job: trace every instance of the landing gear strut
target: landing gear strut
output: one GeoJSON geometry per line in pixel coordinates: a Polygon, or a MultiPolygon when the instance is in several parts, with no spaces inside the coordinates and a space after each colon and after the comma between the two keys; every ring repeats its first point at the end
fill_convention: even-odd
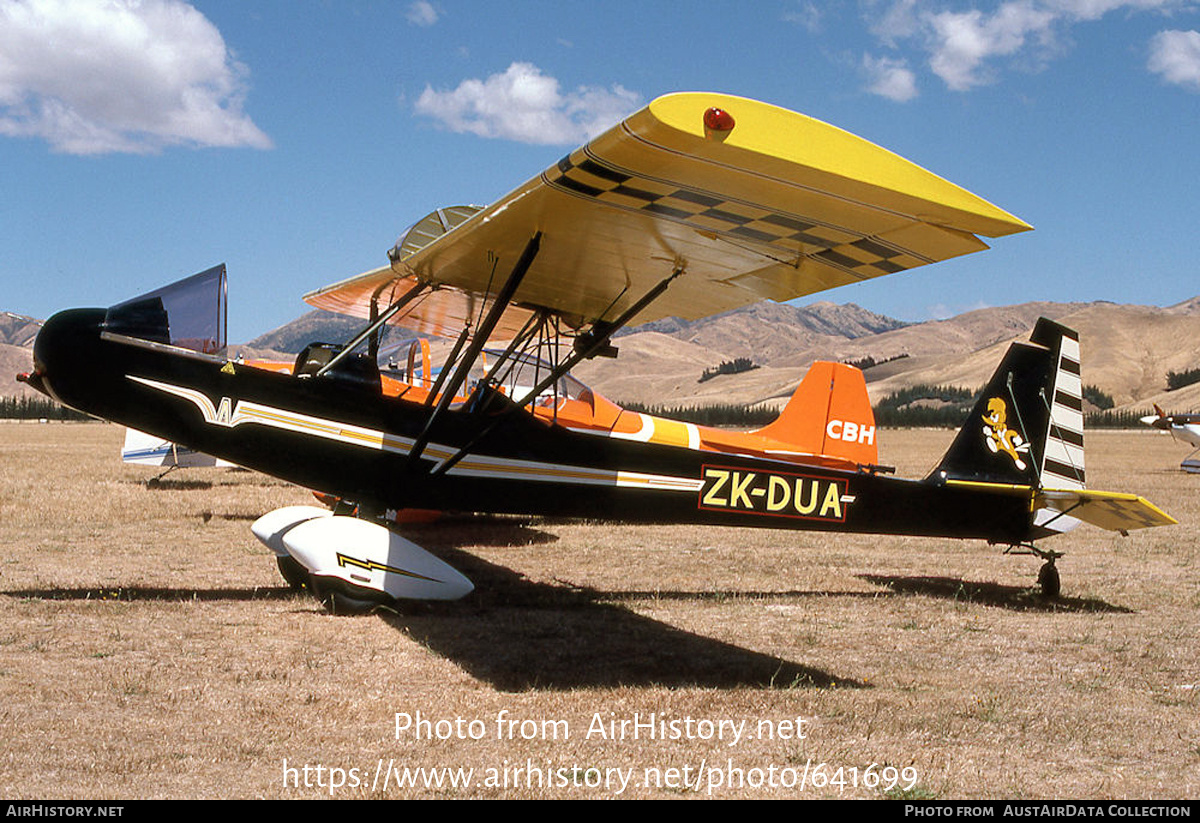
{"type": "Polygon", "coordinates": [[[1037,580],[1043,596],[1052,599],[1059,597],[1061,590],[1061,579],[1055,561],[1064,554],[1053,550],[1040,549],[1031,543],[1009,546],[1004,553],[1034,555],[1046,561],[1039,571],[1037,580]]]}

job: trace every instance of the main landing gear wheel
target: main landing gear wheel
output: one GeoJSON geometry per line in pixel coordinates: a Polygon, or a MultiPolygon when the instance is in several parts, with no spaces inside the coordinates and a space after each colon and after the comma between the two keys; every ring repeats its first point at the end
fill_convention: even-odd
{"type": "Polygon", "coordinates": [[[325,592],[320,599],[324,607],[333,615],[346,616],[355,616],[368,614],[380,605],[377,602],[353,598],[341,592],[335,591],[325,592]]]}
{"type": "Polygon", "coordinates": [[[292,591],[300,591],[309,586],[309,572],[297,561],[288,555],[287,557],[277,557],[277,566],[282,576],[292,591]]]}
{"type": "Polygon", "coordinates": [[[312,577],[310,584],[312,592],[317,599],[330,614],[341,616],[355,616],[368,614],[383,604],[380,599],[368,599],[354,596],[335,580],[312,577]]]}

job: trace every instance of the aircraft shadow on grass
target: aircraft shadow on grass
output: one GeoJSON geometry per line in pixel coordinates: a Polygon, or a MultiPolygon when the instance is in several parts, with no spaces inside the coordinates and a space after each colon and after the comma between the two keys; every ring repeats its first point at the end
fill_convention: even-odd
{"type": "MultiPolygon", "coordinates": [[[[475,593],[460,602],[412,602],[395,611],[382,609],[376,613],[390,625],[500,691],[547,690],[628,686],[786,689],[820,687],[864,688],[861,682],[677,628],[634,612],[622,604],[640,601],[709,601],[806,598],[840,593],[792,591],[603,591],[562,582],[540,583],[458,548],[463,545],[500,547],[554,543],[559,538],[523,523],[482,522],[430,529],[425,541],[438,544],[436,552],[466,573],[476,584],[475,593]]],[[[1028,588],[942,577],[907,577],[860,575],[860,579],[889,589],[896,595],[920,595],[1020,611],[1129,613],[1130,609],[1087,598],[1045,599],[1028,588]]],[[[296,596],[286,587],[222,588],[134,587],[89,587],[7,591],[10,597],[55,600],[186,601],[285,600],[296,596]]],[[[844,592],[846,596],[878,598],[876,592],[844,592]]]]}
{"type": "Polygon", "coordinates": [[[286,600],[294,597],[295,593],[287,587],[251,587],[189,588],[114,585],[110,586],[63,587],[44,589],[23,589],[0,591],[0,595],[18,599],[28,599],[58,601],[93,601],[146,602],[207,602],[273,600],[286,600]]]}
{"type": "Polygon", "coordinates": [[[1134,613],[1131,609],[1093,598],[1045,597],[1039,591],[1026,587],[1004,585],[992,582],[969,581],[960,578],[923,576],[905,577],[874,575],[859,575],[859,579],[888,588],[897,594],[908,595],[912,594],[1021,611],[1134,613]]]}
{"type": "MultiPolygon", "coordinates": [[[[393,627],[501,691],[548,690],[628,686],[779,689],[819,687],[862,688],[863,683],[674,627],[639,614],[617,603],[629,593],[610,593],[563,583],[541,583],[452,547],[440,547],[437,554],[469,576],[477,586],[472,595],[460,602],[416,602],[396,612],[379,612],[393,627]]],[[[718,598],[711,592],[695,592],[694,599],[718,598]]],[[[680,593],[667,593],[663,598],[680,599],[680,593]]]]}
{"type": "MultiPolygon", "coordinates": [[[[648,599],[721,599],[715,592],[610,593],[561,583],[539,583],[453,546],[511,546],[554,543],[558,537],[528,526],[483,521],[430,529],[429,542],[442,544],[435,551],[464,571],[476,583],[475,593],[460,602],[411,602],[398,611],[378,610],[375,614],[403,633],[501,691],[548,690],[627,686],[787,689],[821,687],[863,688],[860,682],[680,629],[633,612],[617,601],[648,599]]],[[[93,586],[87,587],[13,590],[0,592],[8,597],[66,601],[193,602],[288,600],[297,596],[287,587],[218,587],[93,586]]],[[[753,597],[754,593],[730,592],[729,597],[753,597]]]]}
{"type": "Polygon", "coordinates": [[[177,478],[164,479],[155,477],[138,483],[149,490],[170,491],[204,491],[211,490],[214,485],[212,481],[204,480],[177,478]]]}

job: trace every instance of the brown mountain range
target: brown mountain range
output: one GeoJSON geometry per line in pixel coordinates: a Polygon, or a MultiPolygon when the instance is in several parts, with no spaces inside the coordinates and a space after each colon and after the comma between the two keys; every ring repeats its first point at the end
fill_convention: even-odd
{"type": "Polygon", "coordinates": [[[577,369],[577,376],[618,399],[653,404],[691,405],[713,403],[783,402],[814,359],[856,362],[870,357],[880,364],[866,370],[869,390],[874,401],[917,384],[948,385],[974,389],[984,386],[1011,341],[1026,338],[1039,316],[1047,316],[1080,331],[1083,356],[1083,380],[1111,395],[1119,408],[1143,409],[1153,402],[1178,411],[1200,406],[1200,386],[1166,393],[1166,374],[1200,367],[1200,298],[1166,308],[1097,303],[1032,303],[976,310],[944,320],[904,325],[874,333],[842,335],[834,331],[781,333],[778,326],[758,319],[759,306],[672,333],[638,332],[621,338],[622,356],[614,361],[595,361],[577,369]],[[698,382],[700,373],[734,357],[750,357],[760,368],[698,382]]]}
{"type": "MultiPolygon", "coordinates": [[[[805,308],[767,302],[699,321],[664,321],[631,330],[617,338],[619,358],[588,361],[574,370],[577,376],[614,400],[655,405],[746,404],[785,401],[814,359],[856,362],[870,357],[879,364],[865,370],[873,401],[916,384],[953,385],[976,390],[986,382],[1009,342],[1026,337],[1039,316],[1047,316],[1080,331],[1084,382],[1112,395],[1118,407],[1141,410],[1156,402],[1171,412],[1200,408],[1200,384],[1166,392],[1166,374],[1200,368],[1200,297],[1167,308],[1107,303],[1031,303],[975,310],[944,320],[907,324],[849,304],[816,303],[805,308]],[[701,382],[703,372],[738,358],[750,359],[756,368],[736,374],[722,374],[701,382]]],[[[252,356],[287,358],[309,340],[346,340],[357,322],[315,311],[235,349],[252,356]]],[[[31,345],[39,322],[19,315],[0,313],[0,374],[14,375],[31,367],[31,345]]],[[[21,394],[29,389],[13,381],[0,394],[21,394]]]]}

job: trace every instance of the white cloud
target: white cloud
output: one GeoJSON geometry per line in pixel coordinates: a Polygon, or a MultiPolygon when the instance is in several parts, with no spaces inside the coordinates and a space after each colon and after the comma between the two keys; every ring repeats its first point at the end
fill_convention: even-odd
{"type": "Polygon", "coordinates": [[[1056,16],[1025,0],[1003,3],[991,16],[977,10],[965,12],[942,12],[928,15],[925,19],[932,35],[930,67],[952,89],[961,91],[989,81],[982,73],[985,61],[992,57],[1013,55],[1025,47],[1032,38],[1045,43],[1052,37],[1051,28],[1056,16]]]}
{"type": "Polygon", "coordinates": [[[942,303],[935,304],[927,306],[925,310],[926,317],[931,320],[945,320],[969,312],[990,308],[990,305],[980,300],[971,304],[949,305],[942,303]]]}
{"type": "Polygon", "coordinates": [[[581,143],[607,129],[641,105],[641,96],[616,84],[609,89],[597,87],[581,87],[570,93],[560,93],[558,80],[545,75],[533,64],[514,62],[504,73],[492,75],[483,80],[473,79],[464,80],[453,90],[438,92],[427,86],[414,107],[418,113],[432,117],[454,132],[540,144],[581,143]]]}
{"type": "Polygon", "coordinates": [[[408,7],[406,17],[409,22],[415,25],[423,27],[428,27],[433,25],[439,20],[439,14],[433,5],[427,0],[417,0],[408,7]]]}
{"type": "Polygon", "coordinates": [[[869,55],[864,55],[862,65],[868,79],[867,87],[870,92],[898,102],[905,102],[918,96],[915,73],[907,67],[905,61],[886,57],[874,58],[869,55]]]}
{"type": "Polygon", "coordinates": [[[1200,92],[1200,32],[1171,30],[1159,32],[1151,41],[1151,53],[1148,63],[1149,70],[1162,76],[1167,82],[1185,87],[1200,92]]]}
{"type": "Polygon", "coordinates": [[[898,41],[919,33],[921,28],[918,0],[895,0],[885,9],[879,12],[872,4],[870,8],[871,32],[888,46],[894,46],[898,41]]]}
{"type": "Polygon", "coordinates": [[[1078,20],[1096,20],[1109,12],[1118,10],[1141,11],[1158,9],[1168,11],[1180,6],[1180,0],[1044,0],[1045,7],[1078,20]]]}
{"type": "Polygon", "coordinates": [[[1119,11],[1130,14],[1154,11],[1168,12],[1180,7],[1180,0],[1006,0],[986,9],[947,10],[924,0],[893,0],[885,9],[872,8],[872,33],[885,45],[895,47],[902,41],[914,41],[926,53],[930,70],[944,81],[951,90],[965,91],[994,81],[999,61],[1036,68],[1061,51],[1070,40],[1066,35],[1073,26],[1098,20],[1108,14],[1119,11]]]}
{"type": "Polygon", "coordinates": [[[0,0],[0,135],[45,138],[56,151],[81,155],[113,152],[152,153],[170,145],[268,148],[272,142],[242,111],[245,69],[232,59],[218,30],[198,11],[179,0],[107,0],[87,3],[68,0],[0,0]]]}
{"type": "Polygon", "coordinates": [[[799,2],[794,10],[783,12],[783,21],[797,24],[814,34],[820,31],[823,17],[822,10],[812,2],[799,2]]]}

